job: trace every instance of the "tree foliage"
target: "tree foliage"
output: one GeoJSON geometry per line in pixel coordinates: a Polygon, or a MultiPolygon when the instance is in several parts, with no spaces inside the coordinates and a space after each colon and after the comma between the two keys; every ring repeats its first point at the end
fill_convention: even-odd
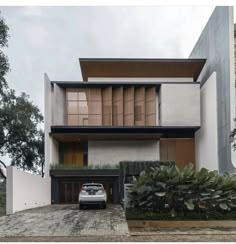
{"type": "MultiPolygon", "coordinates": [[[[235,152],[236,148],[236,128],[232,130],[230,134],[230,141],[232,144],[232,146],[235,152]]],[[[233,120],[236,122],[236,119],[233,120]]]]}
{"type": "MultiPolygon", "coordinates": [[[[3,49],[5,46],[6,48],[8,44],[9,32],[9,27],[6,25],[5,20],[2,16],[0,16],[0,95],[3,96],[5,95],[6,90],[8,87],[7,83],[5,79],[5,76],[9,70],[9,66],[8,57],[4,54],[3,49]]],[[[1,11],[0,13],[1,14],[1,11]]]]}
{"type": "MultiPolygon", "coordinates": [[[[5,79],[5,76],[9,70],[9,66],[8,59],[2,49],[7,46],[9,36],[8,31],[9,29],[5,22],[4,18],[0,16],[0,48],[1,46],[0,55],[0,156],[8,155],[11,159],[11,165],[20,167],[25,170],[31,170],[35,172],[39,170],[39,166],[42,167],[44,160],[44,136],[42,131],[39,126],[43,121],[43,117],[38,107],[36,106],[30,101],[29,96],[24,93],[17,95],[15,91],[9,87],[5,79]]],[[[5,165],[3,161],[1,165],[5,165]]]]}

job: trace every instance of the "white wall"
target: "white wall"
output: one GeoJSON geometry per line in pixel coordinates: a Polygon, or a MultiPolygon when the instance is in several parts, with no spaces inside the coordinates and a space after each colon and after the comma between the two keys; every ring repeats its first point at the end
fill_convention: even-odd
{"type": "Polygon", "coordinates": [[[88,141],[88,164],[118,164],[121,160],[159,160],[159,140],[141,140],[139,141],[88,141]]]}
{"type": "Polygon", "coordinates": [[[148,77],[144,78],[138,77],[88,77],[88,81],[95,82],[107,81],[116,82],[130,81],[135,82],[172,82],[192,82],[193,80],[193,78],[191,77],[173,78],[174,77],[167,78],[169,77],[153,77],[153,78],[148,77]]]}
{"type": "Polygon", "coordinates": [[[65,111],[66,105],[66,96],[65,89],[64,89],[60,87],[56,84],[54,83],[53,101],[53,108],[54,108],[52,112],[53,112],[53,125],[65,125],[65,121],[66,115],[65,111]]]}
{"type": "Polygon", "coordinates": [[[49,136],[50,144],[50,157],[49,161],[50,159],[49,163],[50,165],[54,165],[59,163],[59,145],[58,141],[51,136],[49,136]]]}
{"type": "Polygon", "coordinates": [[[44,178],[40,177],[39,175],[35,175],[22,171],[11,166],[7,167],[7,168],[7,214],[11,214],[23,210],[43,206],[51,204],[51,189],[50,191],[51,186],[50,177],[44,178]]]}
{"type": "Polygon", "coordinates": [[[203,167],[207,168],[211,170],[219,170],[218,165],[218,136],[217,131],[218,133],[217,126],[217,103],[216,74],[217,73],[213,72],[201,89],[201,94],[200,92],[201,100],[201,128],[195,134],[195,146],[196,168],[199,169],[203,167]]]}
{"type": "Polygon", "coordinates": [[[161,88],[161,115],[160,117],[162,126],[200,126],[200,83],[196,84],[162,84],[160,90],[161,88]]]}

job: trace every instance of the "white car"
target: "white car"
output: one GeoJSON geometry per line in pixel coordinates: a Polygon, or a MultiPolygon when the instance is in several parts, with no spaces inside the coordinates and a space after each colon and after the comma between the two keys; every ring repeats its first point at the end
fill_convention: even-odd
{"type": "Polygon", "coordinates": [[[79,198],[78,200],[80,209],[89,205],[98,205],[105,209],[106,207],[107,199],[107,195],[102,184],[98,183],[85,183],[87,184],[83,184],[81,190],[79,194],[79,198]]]}

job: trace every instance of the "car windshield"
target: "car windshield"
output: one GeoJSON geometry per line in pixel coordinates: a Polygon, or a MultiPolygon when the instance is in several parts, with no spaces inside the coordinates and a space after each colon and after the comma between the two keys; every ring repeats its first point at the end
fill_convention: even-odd
{"type": "Polygon", "coordinates": [[[102,190],[102,185],[100,184],[85,184],[87,185],[83,185],[83,190],[102,190]]]}

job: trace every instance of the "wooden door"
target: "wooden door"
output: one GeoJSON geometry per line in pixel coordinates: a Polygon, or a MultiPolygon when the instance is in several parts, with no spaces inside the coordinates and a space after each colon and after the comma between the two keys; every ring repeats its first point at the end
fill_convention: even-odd
{"type": "Polygon", "coordinates": [[[60,189],[60,202],[66,204],[74,204],[78,203],[78,197],[82,184],[78,182],[61,182],[60,189]]]}
{"type": "Polygon", "coordinates": [[[107,196],[107,203],[112,203],[113,201],[113,187],[112,182],[104,182],[102,183],[106,192],[107,196]]]}
{"type": "Polygon", "coordinates": [[[84,164],[84,156],[82,145],[79,143],[68,143],[64,145],[64,164],[72,165],[75,164],[81,166],[85,165],[84,164]]]}
{"type": "Polygon", "coordinates": [[[193,162],[191,163],[195,164],[195,148],[194,139],[192,138],[185,138],[183,139],[161,139],[160,142],[160,159],[163,160],[171,160],[175,161],[177,166],[181,169],[185,167],[188,163],[193,162]]]}

